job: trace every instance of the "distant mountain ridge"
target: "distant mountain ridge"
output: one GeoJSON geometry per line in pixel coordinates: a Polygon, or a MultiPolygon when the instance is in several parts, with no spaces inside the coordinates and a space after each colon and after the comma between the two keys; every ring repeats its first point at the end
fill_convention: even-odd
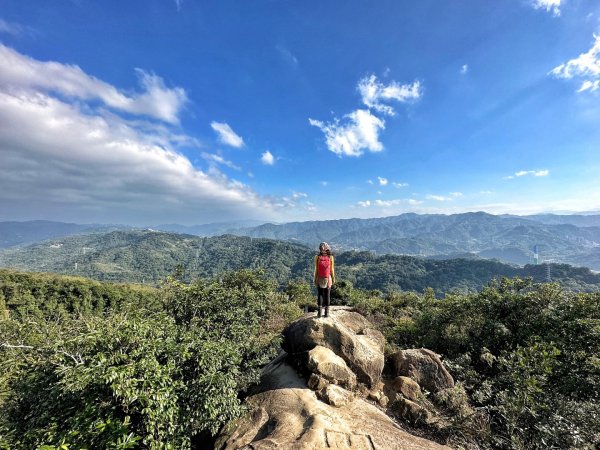
{"type": "Polygon", "coordinates": [[[451,254],[472,253],[481,257],[522,265],[532,262],[532,247],[538,244],[543,260],[584,265],[599,270],[597,252],[600,247],[600,226],[594,225],[600,222],[600,216],[578,216],[574,219],[567,216],[497,216],[481,212],[450,215],[420,215],[412,213],[376,219],[350,219],[288,223],[279,225],[268,224],[246,229],[235,230],[234,233],[254,237],[261,237],[299,242],[314,247],[321,241],[326,240],[339,250],[368,250],[380,254],[403,254],[427,257],[438,257],[451,254]],[[569,222],[583,223],[587,226],[578,226],[569,222]]]}
{"type": "MultiPolygon", "coordinates": [[[[294,222],[280,224],[240,221],[188,226],[174,224],[153,226],[152,229],[201,236],[215,236],[227,234],[257,238],[274,239],[303,244],[313,248],[323,241],[330,242],[336,251],[365,250],[380,254],[408,255],[438,259],[447,259],[456,255],[472,258],[493,259],[512,264],[524,265],[532,262],[534,245],[539,247],[541,261],[567,263],[600,270],[600,215],[577,215],[569,216],[546,214],[529,216],[493,215],[482,212],[474,212],[452,215],[407,213],[396,216],[366,219],[342,219],[318,221],[294,222]]],[[[0,248],[30,243],[46,239],[88,232],[99,232],[109,230],[111,226],[92,226],[39,221],[35,222],[0,222],[0,248]],[[22,237],[17,235],[20,226],[22,237]]],[[[127,227],[112,226],[112,229],[126,229],[127,227]]]]}
{"type": "Polygon", "coordinates": [[[69,223],[41,220],[20,222],[10,221],[0,222],[0,248],[6,248],[18,245],[22,245],[41,241],[84,233],[89,233],[107,231],[118,229],[130,229],[131,227],[116,225],[82,224],[69,223]]]}

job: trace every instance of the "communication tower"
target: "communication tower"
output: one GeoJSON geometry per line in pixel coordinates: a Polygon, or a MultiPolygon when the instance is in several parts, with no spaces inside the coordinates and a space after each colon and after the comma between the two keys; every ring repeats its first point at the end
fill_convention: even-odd
{"type": "Polygon", "coordinates": [[[533,249],[533,263],[534,265],[538,265],[540,261],[539,260],[539,247],[538,245],[534,245],[533,249]]]}

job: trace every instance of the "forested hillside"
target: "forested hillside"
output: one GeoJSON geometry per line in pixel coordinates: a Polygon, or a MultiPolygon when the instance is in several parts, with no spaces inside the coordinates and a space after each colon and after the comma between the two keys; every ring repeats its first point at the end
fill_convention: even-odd
{"type": "MultiPolygon", "coordinates": [[[[457,254],[472,258],[493,259],[512,264],[525,265],[533,261],[533,247],[537,245],[543,262],[565,263],[600,270],[600,215],[570,215],[498,216],[480,212],[448,215],[434,214],[421,215],[412,213],[380,218],[327,220],[256,225],[257,221],[239,221],[190,226],[171,224],[151,227],[158,230],[205,237],[210,237],[227,234],[257,238],[265,238],[303,244],[313,248],[321,241],[331,242],[337,252],[352,250],[373,252],[380,255],[389,254],[439,258],[455,258],[457,254]]],[[[39,221],[29,222],[0,222],[0,248],[92,231],[104,232],[129,227],[93,226],[39,221]]]]}
{"type": "MultiPolygon", "coordinates": [[[[315,251],[303,245],[283,241],[234,236],[230,235],[208,238],[152,231],[117,231],[103,234],[82,235],[35,244],[31,246],[0,251],[0,266],[25,270],[51,272],[84,276],[100,280],[141,283],[156,285],[170,274],[175,274],[188,281],[197,277],[213,277],[232,270],[261,268],[282,287],[290,280],[301,279],[310,283],[312,276],[312,259],[315,251]]],[[[586,269],[557,264],[546,265],[517,267],[490,260],[468,258],[446,259],[426,259],[408,256],[388,255],[379,256],[369,252],[349,251],[336,256],[337,278],[362,289],[422,291],[429,287],[440,293],[453,290],[472,291],[480,289],[492,278],[506,276],[532,277],[534,281],[541,282],[550,279],[576,291],[594,291],[600,289],[600,276],[586,269]]]]}

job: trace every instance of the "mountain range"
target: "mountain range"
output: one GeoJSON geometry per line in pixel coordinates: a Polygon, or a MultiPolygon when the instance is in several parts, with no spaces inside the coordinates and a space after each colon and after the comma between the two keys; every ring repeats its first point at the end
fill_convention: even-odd
{"type": "MultiPolygon", "coordinates": [[[[119,231],[77,235],[9,249],[0,250],[0,266],[22,270],[52,272],[118,282],[130,282],[157,285],[169,275],[175,275],[187,281],[197,277],[220,277],[224,272],[244,269],[263,269],[266,275],[282,286],[297,279],[310,284],[312,277],[314,249],[301,244],[270,239],[225,235],[213,237],[201,237],[156,231],[119,231]]],[[[336,254],[336,277],[340,287],[350,284],[362,289],[388,291],[395,290],[409,290],[421,292],[429,286],[439,293],[455,290],[466,291],[479,290],[494,277],[531,277],[538,282],[547,281],[548,277],[573,291],[600,291],[600,274],[595,274],[586,268],[578,268],[563,264],[516,266],[478,258],[432,259],[401,255],[378,255],[364,251],[349,251],[336,254]]]]}
{"type": "MultiPolygon", "coordinates": [[[[175,224],[152,226],[151,229],[207,237],[225,234],[287,241],[306,245],[315,249],[321,241],[328,241],[336,251],[368,251],[381,255],[387,254],[416,256],[436,259],[469,258],[494,259],[507,263],[523,265],[533,262],[533,247],[537,245],[541,262],[556,262],[588,267],[600,271],[600,215],[556,215],[548,214],[529,216],[495,215],[479,212],[449,215],[433,214],[422,215],[409,213],[389,217],[366,219],[347,219],[295,222],[279,224],[241,221],[188,226],[175,224]]],[[[112,225],[82,225],[37,221],[33,222],[0,222],[0,248],[26,244],[48,239],[77,234],[115,230],[131,230],[132,227],[112,225]]]]}

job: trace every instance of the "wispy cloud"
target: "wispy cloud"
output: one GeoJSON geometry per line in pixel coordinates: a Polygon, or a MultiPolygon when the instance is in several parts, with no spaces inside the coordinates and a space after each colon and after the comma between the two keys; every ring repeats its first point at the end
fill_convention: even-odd
{"type": "Polygon", "coordinates": [[[242,138],[232,130],[232,128],[226,123],[222,123],[215,121],[211,122],[211,127],[216,133],[220,142],[226,145],[236,148],[240,148],[244,146],[244,142],[242,138]]]}
{"type": "Polygon", "coordinates": [[[18,36],[24,33],[25,30],[24,27],[16,23],[14,23],[8,22],[0,18],[0,33],[4,33],[9,34],[14,36],[18,36]]]}
{"type": "Polygon", "coordinates": [[[75,65],[67,65],[56,62],[41,62],[19,53],[5,46],[0,43],[0,85],[17,89],[50,93],[58,93],[63,96],[83,100],[100,100],[107,106],[113,109],[139,115],[143,115],[170,123],[179,123],[178,115],[187,101],[187,96],[185,90],[179,87],[171,88],[166,87],[162,79],[155,74],[136,69],[140,83],[143,89],[141,93],[128,95],[113,86],[87,74],[75,65]]]}
{"type": "Polygon", "coordinates": [[[594,35],[594,45],[585,53],[580,54],[577,58],[572,59],[552,69],[549,73],[558,78],[568,79],[577,78],[582,81],[578,92],[591,91],[596,91],[600,86],[600,35],[594,35]]]}
{"type": "Polygon", "coordinates": [[[450,192],[450,194],[451,196],[456,198],[464,196],[462,192],[450,192]]]}
{"type": "Polygon", "coordinates": [[[299,62],[296,56],[286,47],[280,44],[279,44],[275,47],[278,52],[284,61],[294,68],[298,66],[299,62]]]}
{"type": "Polygon", "coordinates": [[[544,177],[549,175],[549,170],[545,169],[541,170],[522,170],[514,173],[514,175],[510,175],[503,178],[506,179],[513,179],[516,177],[532,176],[539,177],[544,177]]]}
{"type": "Polygon", "coordinates": [[[292,197],[293,199],[297,199],[308,198],[308,194],[302,192],[298,192],[294,191],[292,193],[292,197]]]}
{"type": "Polygon", "coordinates": [[[329,150],[340,156],[361,156],[365,150],[372,152],[378,152],[383,150],[383,145],[379,140],[379,131],[385,129],[385,122],[372,114],[369,110],[365,110],[359,109],[345,116],[346,121],[342,122],[336,119],[333,123],[326,124],[318,120],[309,119],[310,124],[319,128],[325,134],[326,144],[329,150]]]}
{"type": "Polygon", "coordinates": [[[468,64],[463,64],[461,68],[460,73],[464,75],[465,74],[467,73],[469,69],[468,64]]]}
{"type": "Polygon", "coordinates": [[[479,192],[480,194],[485,195],[489,195],[493,193],[493,191],[487,190],[483,190],[479,192]]]}
{"type": "Polygon", "coordinates": [[[183,0],[175,0],[175,3],[177,11],[181,11],[183,3],[183,0]]]}
{"type": "Polygon", "coordinates": [[[267,150],[268,151],[263,152],[261,156],[261,162],[266,165],[274,165],[275,161],[275,157],[274,156],[271,152],[267,150]]]}
{"type": "Polygon", "coordinates": [[[241,170],[241,168],[230,161],[225,159],[221,156],[217,154],[213,154],[204,152],[203,154],[202,152],[202,157],[206,160],[210,162],[218,164],[223,165],[232,169],[239,171],[241,170]]]}
{"type": "Polygon", "coordinates": [[[397,199],[385,200],[378,199],[374,200],[357,201],[356,205],[362,208],[375,207],[389,208],[396,206],[415,206],[423,203],[424,202],[414,199],[397,199]]]}
{"type": "Polygon", "coordinates": [[[399,188],[408,187],[409,185],[408,183],[404,182],[392,182],[392,184],[395,188],[399,188]]]}
{"type": "Polygon", "coordinates": [[[425,198],[429,200],[433,200],[441,202],[451,201],[453,200],[452,197],[443,196],[439,195],[435,195],[429,194],[431,195],[427,195],[425,198]]]}
{"type": "Polygon", "coordinates": [[[394,115],[396,111],[390,106],[382,103],[392,101],[405,102],[419,99],[422,95],[420,82],[416,81],[411,84],[401,84],[395,81],[386,85],[378,81],[375,75],[371,75],[360,80],[358,84],[357,88],[361,95],[362,101],[366,106],[386,115],[394,115]]]}
{"type": "Polygon", "coordinates": [[[543,9],[548,12],[552,12],[553,16],[560,16],[561,12],[560,9],[561,3],[565,3],[561,0],[533,0],[532,4],[535,9],[543,9]]]}
{"type": "Polygon", "coordinates": [[[383,177],[377,177],[380,185],[382,186],[386,186],[388,183],[388,179],[387,179],[383,177]]]}

